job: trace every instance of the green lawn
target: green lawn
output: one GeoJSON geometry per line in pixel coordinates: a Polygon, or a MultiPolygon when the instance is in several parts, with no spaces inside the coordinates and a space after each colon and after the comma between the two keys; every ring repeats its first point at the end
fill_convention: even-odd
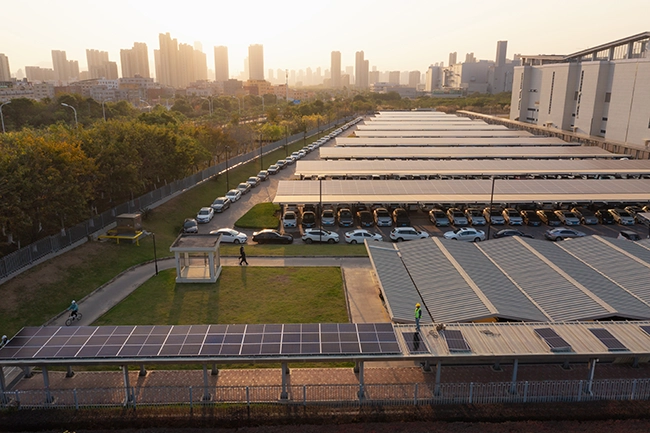
{"type": "Polygon", "coordinates": [[[279,219],[275,213],[280,211],[280,206],[272,203],[259,203],[255,205],[245,214],[241,218],[235,222],[235,227],[242,228],[251,228],[256,229],[271,228],[276,229],[279,225],[279,219]]]}
{"type": "Polygon", "coordinates": [[[224,267],[218,282],[211,284],[175,284],[175,269],[162,271],[99,319],[92,325],[148,325],[205,324],[302,323],[349,322],[340,268],[332,267],[300,268],[224,267]]]}

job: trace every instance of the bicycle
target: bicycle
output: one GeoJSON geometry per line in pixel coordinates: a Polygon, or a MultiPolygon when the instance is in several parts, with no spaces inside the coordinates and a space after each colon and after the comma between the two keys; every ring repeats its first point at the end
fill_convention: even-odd
{"type": "Polygon", "coordinates": [[[82,316],[83,315],[79,312],[77,312],[76,316],[71,315],[66,321],[65,324],[66,326],[70,326],[73,322],[81,320],[82,316]]]}

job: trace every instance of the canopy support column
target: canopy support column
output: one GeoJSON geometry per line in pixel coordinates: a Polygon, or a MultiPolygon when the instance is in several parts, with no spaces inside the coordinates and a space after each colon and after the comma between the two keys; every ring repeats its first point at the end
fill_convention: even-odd
{"type": "Polygon", "coordinates": [[[438,361],[436,367],[436,375],[434,393],[436,396],[440,395],[441,370],[442,366],[441,361],[438,361]]]}
{"type": "Polygon", "coordinates": [[[512,377],[510,391],[511,395],[516,393],[516,384],[518,369],[518,359],[515,359],[514,361],[512,377]]]}
{"type": "Polygon", "coordinates": [[[204,390],[202,399],[203,401],[207,401],[211,400],[211,396],[209,392],[209,385],[207,368],[207,364],[203,364],[203,372],[204,390]]]}
{"type": "Polygon", "coordinates": [[[595,358],[593,358],[589,361],[590,367],[589,378],[587,384],[587,386],[585,390],[586,393],[591,395],[592,393],[592,388],[595,371],[596,364],[599,360],[595,358]]]}
{"type": "Polygon", "coordinates": [[[47,366],[43,366],[42,368],[42,372],[43,376],[45,393],[46,399],[46,403],[49,404],[53,402],[53,399],[50,392],[50,388],[48,371],[47,366]]]}
{"type": "Polygon", "coordinates": [[[359,369],[358,373],[359,377],[359,386],[358,397],[361,402],[364,398],[365,391],[364,390],[364,362],[362,361],[358,361],[358,365],[359,369]]]}
{"type": "Polygon", "coordinates": [[[288,366],[286,362],[281,363],[281,371],[282,369],[281,375],[282,390],[281,392],[280,399],[284,400],[288,399],[287,384],[287,375],[289,372],[288,366]]]}

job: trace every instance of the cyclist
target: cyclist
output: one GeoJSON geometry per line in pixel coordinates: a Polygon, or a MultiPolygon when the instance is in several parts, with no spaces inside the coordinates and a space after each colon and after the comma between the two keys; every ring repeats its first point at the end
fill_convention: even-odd
{"type": "Polygon", "coordinates": [[[70,317],[76,319],[77,317],[78,310],[78,306],[75,300],[72,300],[72,302],[70,306],[68,308],[71,312],[70,317]]]}

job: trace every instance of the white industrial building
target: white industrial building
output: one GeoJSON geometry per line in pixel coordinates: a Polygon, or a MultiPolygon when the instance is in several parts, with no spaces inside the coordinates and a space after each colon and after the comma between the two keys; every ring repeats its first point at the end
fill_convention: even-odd
{"type": "Polygon", "coordinates": [[[522,56],[522,66],[515,67],[510,119],[587,135],[602,137],[609,141],[650,147],[650,31],[639,34],[564,56],[550,55],[522,56]]]}

